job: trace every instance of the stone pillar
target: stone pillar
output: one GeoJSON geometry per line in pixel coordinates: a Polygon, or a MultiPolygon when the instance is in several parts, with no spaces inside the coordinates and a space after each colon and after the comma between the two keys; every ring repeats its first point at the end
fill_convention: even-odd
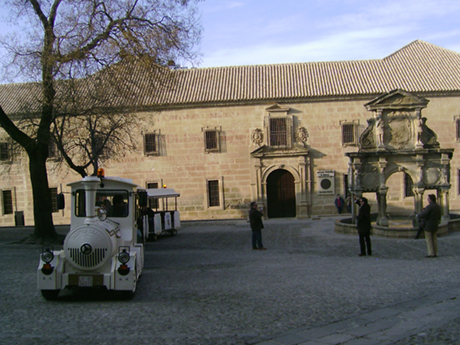
{"type": "MultiPolygon", "coordinates": [[[[362,189],[360,181],[360,169],[362,164],[361,163],[360,159],[356,158],[351,163],[350,161],[351,167],[351,169],[353,173],[352,188],[351,186],[352,192],[352,198],[355,196],[359,199],[362,195],[362,189]]],[[[356,206],[355,201],[356,200],[352,199],[352,224],[356,224],[356,214],[355,210],[356,206]]]]}
{"type": "Polygon", "coordinates": [[[441,194],[442,198],[440,201],[442,200],[442,213],[443,211],[442,217],[442,221],[445,222],[449,221],[450,217],[449,204],[449,189],[446,189],[442,188],[441,190],[441,194]]]}
{"type": "MultiPolygon", "coordinates": [[[[423,207],[423,196],[425,189],[423,188],[418,187],[414,187],[414,202],[415,214],[418,214],[422,211],[423,207]]],[[[415,221],[415,226],[418,227],[418,219],[416,216],[415,221]]]]}
{"type": "Polygon", "coordinates": [[[450,219],[449,200],[449,192],[451,185],[450,185],[448,177],[450,169],[450,160],[448,154],[442,154],[441,160],[442,168],[442,173],[441,177],[442,181],[441,187],[442,197],[442,211],[443,209],[442,221],[447,221],[450,219]]]}
{"type": "Polygon", "coordinates": [[[378,225],[383,226],[388,226],[387,209],[386,211],[387,205],[386,201],[387,193],[389,188],[386,185],[385,170],[387,163],[386,157],[381,157],[378,164],[379,166],[379,178],[380,182],[378,190],[378,203],[379,207],[378,214],[378,225]]]}
{"type": "Polygon", "coordinates": [[[300,182],[299,189],[300,189],[298,194],[299,198],[297,208],[297,218],[304,218],[308,217],[308,205],[306,189],[307,177],[307,171],[306,166],[307,168],[306,156],[301,156],[298,158],[299,172],[299,176],[300,182]]]}

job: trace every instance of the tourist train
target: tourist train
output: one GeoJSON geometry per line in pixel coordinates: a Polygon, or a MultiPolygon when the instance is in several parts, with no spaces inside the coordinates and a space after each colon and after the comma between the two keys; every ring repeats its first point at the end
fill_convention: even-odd
{"type": "MultiPolygon", "coordinates": [[[[81,288],[103,288],[120,292],[123,298],[133,298],[144,264],[144,248],[146,240],[150,237],[154,238],[166,232],[175,235],[180,227],[180,220],[177,205],[178,193],[171,189],[145,189],[138,186],[130,180],[117,177],[105,177],[103,170],[99,169],[97,176],[88,176],[67,185],[71,187],[71,227],[65,238],[62,250],[55,250],[51,247],[43,247],[37,272],[37,280],[38,288],[45,299],[56,299],[62,289],[81,288]],[[172,211],[168,209],[167,202],[168,197],[174,197],[176,206],[172,211]]],[[[58,208],[64,209],[64,197],[62,193],[58,197],[58,208]]]]}

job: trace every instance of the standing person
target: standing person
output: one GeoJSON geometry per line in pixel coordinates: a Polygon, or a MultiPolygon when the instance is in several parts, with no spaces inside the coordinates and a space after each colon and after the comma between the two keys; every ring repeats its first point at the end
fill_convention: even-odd
{"type": "Polygon", "coordinates": [[[263,213],[258,210],[256,202],[251,202],[250,206],[249,217],[250,224],[252,232],[252,244],[253,250],[266,250],[262,243],[262,234],[261,230],[264,228],[262,220],[263,213]]]}
{"type": "Polygon", "coordinates": [[[433,194],[429,194],[427,198],[428,204],[424,210],[416,216],[420,219],[424,219],[425,221],[424,232],[427,245],[427,250],[428,254],[425,257],[430,258],[437,257],[438,253],[437,238],[438,225],[440,221],[441,217],[441,208],[436,202],[436,196],[433,194]]]}
{"type": "Polygon", "coordinates": [[[339,214],[341,214],[343,210],[344,206],[344,199],[339,195],[341,194],[337,194],[337,196],[335,200],[335,205],[337,209],[339,214]]]}
{"type": "Polygon", "coordinates": [[[351,213],[352,209],[352,197],[350,193],[345,200],[346,205],[348,213],[351,213]]]}
{"type": "Polygon", "coordinates": [[[367,253],[370,257],[372,255],[372,251],[370,235],[371,228],[370,207],[366,198],[364,196],[357,200],[360,206],[357,217],[357,229],[359,234],[360,252],[359,256],[366,256],[366,245],[367,247],[367,253]]]}

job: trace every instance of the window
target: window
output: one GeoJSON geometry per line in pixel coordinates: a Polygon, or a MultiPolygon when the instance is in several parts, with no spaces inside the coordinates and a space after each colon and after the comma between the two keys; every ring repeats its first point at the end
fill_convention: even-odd
{"type": "Polygon", "coordinates": [[[456,139],[459,143],[460,141],[460,118],[457,117],[455,120],[456,126],[456,139]]]}
{"type": "Polygon", "coordinates": [[[2,142],[4,143],[0,143],[0,161],[9,161],[10,159],[11,154],[10,153],[10,148],[8,143],[2,142]]]}
{"type": "MultiPolygon", "coordinates": [[[[95,206],[99,207],[107,212],[107,217],[127,217],[129,214],[129,195],[128,191],[122,190],[98,190],[96,193],[96,199],[95,206]]],[[[86,217],[85,190],[77,190],[75,194],[75,215],[78,217],[86,217]]]]}
{"type": "Polygon", "coordinates": [[[356,141],[355,137],[356,127],[354,123],[343,123],[342,126],[342,144],[346,146],[349,145],[353,145],[357,142],[356,141]]]}
{"type": "Polygon", "coordinates": [[[211,207],[216,207],[220,206],[219,184],[219,180],[208,180],[207,182],[208,196],[208,206],[211,207]]]}
{"type": "Polygon", "coordinates": [[[158,130],[158,132],[152,133],[148,133],[144,134],[144,153],[147,155],[159,155],[160,151],[159,150],[159,139],[160,135],[158,130]]]}
{"type": "MultiPolygon", "coordinates": [[[[149,198],[149,207],[150,209],[155,210],[159,208],[159,201],[160,200],[156,199],[149,198]]],[[[159,187],[159,183],[155,182],[156,183],[147,183],[147,189],[158,189],[159,187]]]]}
{"type": "Polygon", "coordinates": [[[410,197],[414,196],[413,187],[413,181],[410,175],[406,173],[404,173],[404,185],[405,197],[410,197]]]}
{"type": "Polygon", "coordinates": [[[221,151],[220,144],[220,139],[221,129],[219,128],[203,128],[202,130],[204,134],[205,150],[205,152],[209,153],[210,152],[219,152],[221,151]]]}
{"type": "Polygon", "coordinates": [[[283,147],[288,146],[288,129],[287,118],[269,118],[269,134],[270,146],[283,147]]]}
{"type": "Polygon", "coordinates": [[[52,212],[55,213],[59,211],[57,204],[57,188],[50,188],[52,204],[52,212]]]}
{"type": "Polygon", "coordinates": [[[460,196],[460,169],[457,169],[457,182],[458,190],[457,192],[460,196]]]}
{"type": "Polygon", "coordinates": [[[93,156],[98,157],[105,158],[108,156],[107,149],[107,143],[104,143],[104,137],[101,135],[96,135],[94,138],[93,146],[92,151],[93,149],[93,156]]]}
{"type": "Polygon", "coordinates": [[[13,214],[13,205],[12,194],[11,190],[4,190],[3,192],[2,190],[3,209],[3,214],[13,214]]]}
{"type": "Polygon", "coordinates": [[[54,141],[50,141],[48,148],[48,158],[53,159],[57,158],[58,154],[57,153],[57,147],[54,141]]]}

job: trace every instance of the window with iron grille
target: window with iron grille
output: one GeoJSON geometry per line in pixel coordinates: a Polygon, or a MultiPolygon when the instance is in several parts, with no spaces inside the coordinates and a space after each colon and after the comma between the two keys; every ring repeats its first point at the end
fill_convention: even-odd
{"type": "Polygon", "coordinates": [[[208,180],[208,203],[209,207],[220,206],[219,187],[219,181],[217,180],[208,180]]]}
{"type": "Polygon", "coordinates": [[[406,173],[404,173],[404,183],[405,197],[410,197],[414,196],[413,187],[413,181],[410,175],[406,173]]]}
{"type": "MultiPolygon", "coordinates": [[[[155,210],[159,208],[159,201],[160,200],[156,199],[149,198],[149,207],[153,210],[155,210]]],[[[155,182],[156,183],[147,183],[147,189],[155,189],[159,188],[159,183],[155,182]]]]}
{"type": "Polygon", "coordinates": [[[59,211],[57,203],[57,188],[50,188],[51,197],[52,205],[52,212],[55,213],[59,211]]]}
{"type": "Polygon", "coordinates": [[[0,161],[9,161],[10,159],[10,148],[8,143],[0,143],[0,161]]]}
{"type": "Polygon", "coordinates": [[[205,133],[205,148],[207,152],[218,152],[219,150],[219,132],[216,130],[207,130],[203,133],[205,133]]]}
{"type": "Polygon", "coordinates": [[[53,159],[53,158],[57,158],[57,147],[54,141],[50,141],[48,148],[48,158],[53,159]]]}
{"type": "Polygon", "coordinates": [[[269,134],[270,146],[281,146],[283,147],[288,146],[288,127],[287,118],[269,118],[269,134]]]}
{"type": "Polygon", "coordinates": [[[355,136],[355,124],[353,123],[345,123],[343,124],[342,125],[342,144],[347,145],[355,144],[356,143],[355,136]]]}
{"type": "Polygon", "coordinates": [[[12,194],[11,190],[6,190],[2,191],[3,210],[3,214],[13,214],[13,205],[12,194]]]}
{"type": "Polygon", "coordinates": [[[460,196],[460,169],[457,169],[457,185],[458,189],[457,192],[460,196]]]}
{"type": "Polygon", "coordinates": [[[144,151],[146,155],[159,155],[159,133],[148,133],[144,134],[144,151]]]}
{"type": "Polygon", "coordinates": [[[458,118],[455,120],[456,124],[456,140],[459,141],[460,141],[460,119],[458,118]]]}
{"type": "Polygon", "coordinates": [[[107,147],[105,142],[104,144],[104,137],[101,135],[97,135],[94,137],[93,148],[93,155],[102,158],[107,157],[107,147]]]}

